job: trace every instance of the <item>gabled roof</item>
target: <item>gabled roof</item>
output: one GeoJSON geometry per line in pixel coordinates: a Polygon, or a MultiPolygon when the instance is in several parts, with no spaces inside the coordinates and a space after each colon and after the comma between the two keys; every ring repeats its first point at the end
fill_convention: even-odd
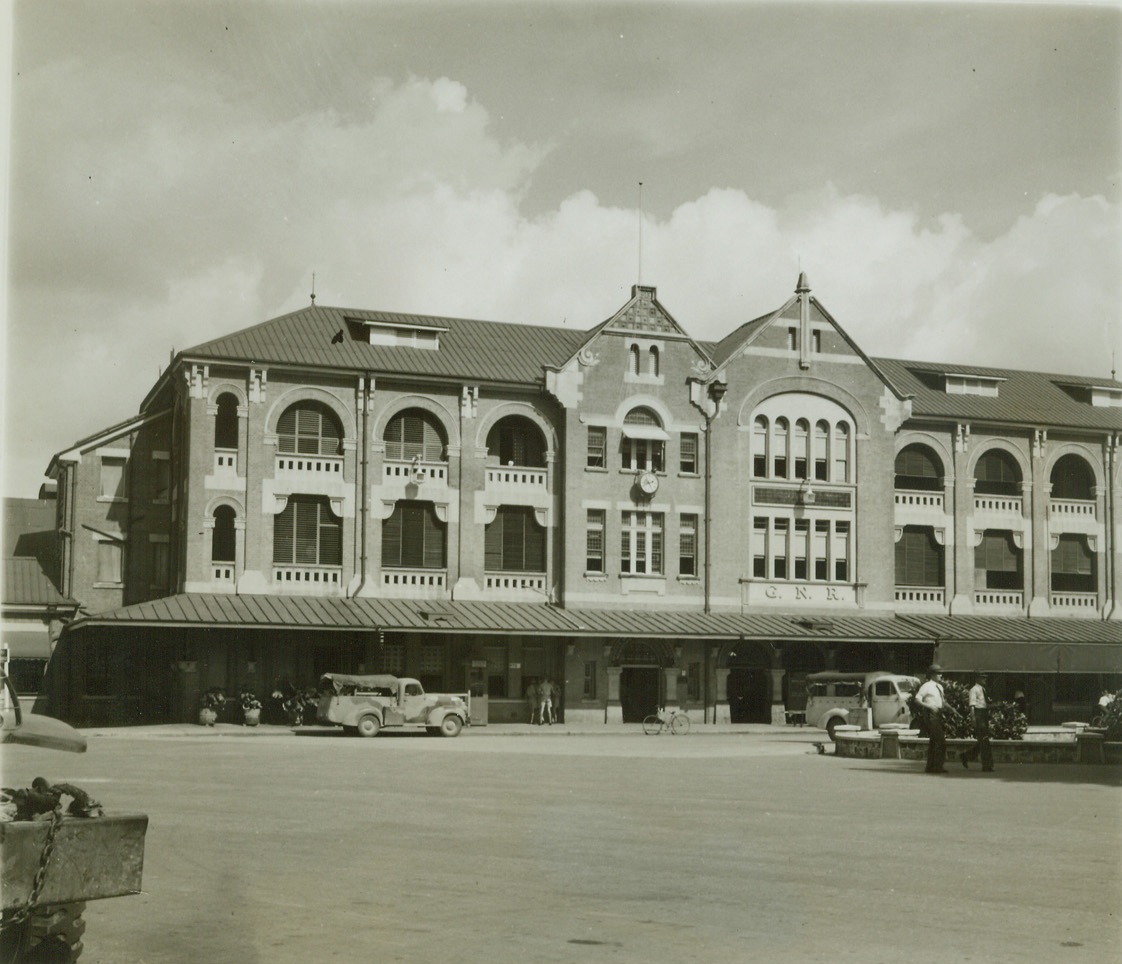
{"type": "Polygon", "coordinates": [[[561,365],[585,338],[583,331],[543,326],[329,307],[314,305],[180,352],[180,358],[190,361],[228,362],[394,374],[485,382],[534,384],[543,382],[543,366],[561,365]],[[438,350],[369,344],[366,324],[391,327],[436,329],[440,333],[438,350]]]}
{"type": "Polygon", "coordinates": [[[1106,386],[1122,390],[1122,383],[1101,378],[1086,378],[1026,371],[930,362],[919,362],[880,358],[875,361],[902,390],[913,396],[912,417],[930,417],[1051,426],[1071,426],[1122,431],[1122,407],[1094,407],[1087,401],[1080,400],[1074,389],[1106,386]],[[946,373],[1002,380],[996,397],[945,393],[945,377],[946,373]]]}
{"type": "Polygon", "coordinates": [[[61,451],[54,454],[45,474],[52,479],[57,478],[59,463],[79,459],[82,453],[98,446],[107,444],[135,430],[146,423],[156,420],[169,414],[169,409],[152,412],[144,412],[81,439],[61,451]]]}

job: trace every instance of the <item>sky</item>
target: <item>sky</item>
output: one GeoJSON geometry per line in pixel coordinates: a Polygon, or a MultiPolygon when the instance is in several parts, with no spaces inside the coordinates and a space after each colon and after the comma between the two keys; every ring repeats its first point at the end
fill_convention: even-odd
{"type": "Polygon", "coordinates": [[[307,305],[314,284],[317,304],[590,328],[622,306],[635,283],[657,286],[659,301],[696,340],[712,340],[786,302],[804,270],[815,296],[868,355],[1012,367],[1107,378],[1122,361],[1122,117],[1122,7],[1118,4],[563,2],[361,2],[357,0],[0,0],[12,70],[5,91],[6,147],[3,495],[34,498],[53,454],[134,414],[173,353],[307,305]]]}

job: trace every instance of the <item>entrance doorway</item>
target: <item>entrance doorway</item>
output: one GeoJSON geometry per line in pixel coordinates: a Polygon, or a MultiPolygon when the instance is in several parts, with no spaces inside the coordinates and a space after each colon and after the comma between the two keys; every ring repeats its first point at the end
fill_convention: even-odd
{"type": "Polygon", "coordinates": [[[727,692],[730,710],[730,722],[735,723],[771,723],[770,673],[767,669],[746,667],[731,667],[727,682],[727,692]]]}
{"type": "Polygon", "coordinates": [[[640,723],[648,716],[657,712],[660,704],[660,674],[657,666],[624,666],[620,673],[620,700],[623,723],[640,723]]]}

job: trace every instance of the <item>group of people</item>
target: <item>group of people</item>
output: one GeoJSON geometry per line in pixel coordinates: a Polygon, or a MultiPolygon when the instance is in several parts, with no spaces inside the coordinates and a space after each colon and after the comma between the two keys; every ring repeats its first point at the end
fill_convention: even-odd
{"type": "Polygon", "coordinates": [[[555,720],[553,709],[554,697],[560,698],[560,690],[550,678],[546,677],[538,683],[532,683],[527,688],[526,695],[530,710],[530,725],[554,724],[555,720]]]}
{"type": "MultiPolygon", "coordinates": [[[[942,677],[942,669],[938,664],[928,667],[925,681],[916,693],[916,699],[924,707],[929,741],[925,769],[927,773],[946,773],[946,740],[943,716],[946,702],[942,677]]],[[[983,772],[992,772],[994,768],[990,734],[989,703],[986,691],[987,676],[982,673],[976,673],[969,694],[969,705],[972,717],[975,741],[960,757],[963,767],[969,770],[969,762],[980,758],[983,772]]]]}

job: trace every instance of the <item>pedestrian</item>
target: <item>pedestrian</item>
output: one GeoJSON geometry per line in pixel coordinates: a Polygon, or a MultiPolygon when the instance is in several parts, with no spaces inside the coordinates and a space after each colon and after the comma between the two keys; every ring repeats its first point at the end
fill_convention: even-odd
{"type": "Polygon", "coordinates": [[[529,719],[530,725],[534,725],[535,715],[539,706],[539,688],[536,683],[532,682],[526,687],[526,698],[529,709],[529,719]]]}
{"type": "Polygon", "coordinates": [[[969,769],[969,760],[976,759],[980,756],[983,772],[992,772],[994,768],[990,735],[990,712],[986,690],[987,676],[977,672],[974,677],[974,684],[969,691],[969,706],[972,714],[975,743],[965,750],[961,757],[963,767],[969,769]]]}
{"type": "Polygon", "coordinates": [[[916,693],[916,698],[925,711],[929,741],[928,746],[925,773],[945,773],[946,744],[943,715],[945,702],[944,688],[941,680],[942,668],[934,663],[926,671],[927,678],[916,693]]]}
{"type": "Polygon", "coordinates": [[[548,720],[549,725],[553,724],[552,704],[553,688],[552,681],[547,676],[541,683],[539,687],[539,701],[540,707],[538,725],[544,724],[548,720]]]}

